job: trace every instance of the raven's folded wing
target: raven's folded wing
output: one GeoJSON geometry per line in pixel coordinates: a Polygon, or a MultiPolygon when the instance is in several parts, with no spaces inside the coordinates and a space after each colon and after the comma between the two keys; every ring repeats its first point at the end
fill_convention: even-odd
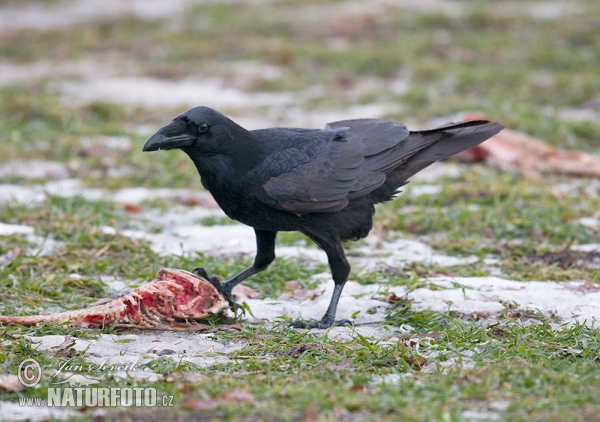
{"type": "Polygon", "coordinates": [[[409,177],[431,164],[482,142],[500,131],[504,127],[496,122],[476,121],[456,124],[452,123],[432,130],[409,132],[405,126],[390,121],[371,119],[359,119],[330,123],[321,131],[290,131],[293,135],[265,160],[255,172],[261,186],[254,193],[262,201],[275,208],[299,214],[318,212],[334,212],[344,208],[351,200],[370,193],[374,203],[391,199],[399,187],[403,185],[409,177]]]}
{"type": "Polygon", "coordinates": [[[345,207],[349,200],[373,191],[385,182],[386,175],[378,166],[375,157],[396,146],[410,134],[404,126],[392,122],[373,119],[362,119],[331,123],[322,130],[309,132],[295,132],[278,150],[267,157],[255,173],[260,183],[260,187],[255,193],[262,201],[275,208],[300,214],[316,212],[335,212],[345,207]]]}

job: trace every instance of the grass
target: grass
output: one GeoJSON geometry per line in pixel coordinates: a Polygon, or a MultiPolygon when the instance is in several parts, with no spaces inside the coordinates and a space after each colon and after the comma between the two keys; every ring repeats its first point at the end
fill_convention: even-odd
{"type": "MultiPolygon", "coordinates": [[[[480,0],[459,3],[464,13],[456,15],[399,8],[354,10],[349,2],[275,2],[257,7],[249,3],[195,5],[182,16],[151,21],[126,16],[47,30],[4,31],[0,36],[0,58],[28,73],[42,62],[56,64],[90,60],[100,69],[81,79],[100,77],[104,64],[116,72],[167,79],[219,77],[226,86],[248,92],[293,92],[294,106],[303,112],[337,111],[372,103],[392,104],[387,119],[423,124],[432,118],[476,111],[555,145],[599,154],[600,119],[568,120],[561,112],[584,107],[600,93],[597,74],[600,63],[599,6],[592,0],[577,2],[578,11],[547,21],[526,13],[533,0],[515,9],[480,0]]],[[[105,387],[156,387],[159,393],[173,397],[174,408],[147,409],[133,408],[109,409],[104,416],[83,411],[71,420],[259,420],[274,421],[385,420],[430,421],[495,420],[518,421],[598,420],[600,377],[598,369],[599,334],[594,321],[578,324],[509,306],[494,318],[417,309],[403,296],[387,307],[377,336],[361,326],[346,336],[288,329],[286,317],[265,325],[243,322],[236,330],[223,331],[223,321],[215,320],[209,338],[222,344],[243,344],[223,362],[203,367],[178,356],[149,356],[144,367],[163,376],[157,382],[99,374],[105,387]]],[[[354,271],[352,280],[381,286],[381,295],[399,285],[409,293],[421,289],[441,290],[429,277],[497,275],[508,279],[600,282],[596,254],[571,251],[570,246],[598,242],[598,229],[580,223],[582,218],[598,216],[600,192],[591,181],[551,175],[535,182],[512,172],[472,165],[456,176],[435,180],[439,193],[422,194],[425,182],[412,181],[394,202],[378,205],[374,228],[387,242],[399,237],[425,241],[436,253],[459,257],[476,256],[476,263],[447,267],[414,262],[372,272],[354,271]]],[[[146,200],[140,205],[47,194],[40,203],[0,202],[0,223],[34,226],[36,236],[58,242],[50,253],[38,253],[38,239],[25,235],[0,235],[0,308],[4,314],[31,315],[45,310],[78,309],[112,293],[104,281],[108,275],[133,287],[152,278],[160,267],[192,268],[201,264],[210,273],[226,279],[251,265],[252,256],[214,252],[161,256],[146,241],[119,234],[126,229],[158,234],[166,227],[137,214],[140,210],[158,213],[188,209],[168,199],[146,200]],[[106,234],[105,226],[116,228],[117,234],[106,234]]],[[[81,105],[61,96],[61,82],[78,80],[78,76],[49,72],[0,86],[0,165],[16,158],[60,161],[85,186],[113,191],[127,187],[201,189],[200,179],[184,153],[141,154],[145,138],[183,109],[146,107],[97,101],[81,105]]],[[[59,367],[66,359],[84,366],[89,357],[71,347],[44,353],[31,337],[56,335],[93,340],[100,337],[99,331],[44,324],[36,327],[0,326],[0,374],[14,374],[21,360],[32,356],[46,368],[59,367]]],[[[307,288],[315,288],[327,266],[300,259],[279,258],[269,269],[245,282],[266,297],[279,297],[289,280],[298,280],[307,288]]],[[[279,115],[276,107],[231,107],[221,111],[272,119],[279,115]]],[[[0,401],[43,396],[50,383],[44,376],[40,388],[17,392],[0,391],[0,401]]],[[[280,233],[277,246],[311,246],[311,242],[299,233],[280,233]]],[[[36,187],[48,181],[7,174],[0,182],[36,187]]],[[[223,216],[197,218],[189,223],[216,227],[234,223],[223,216]]],[[[349,254],[365,255],[360,243],[348,246],[349,254]]],[[[17,1],[0,1],[0,7],[16,7],[17,1]]],[[[115,350],[120,350],[130,338],[115,341],[115,350]]],[[[196,338],[194,333],[181,333],[182,338],[196,338]]]]}
{"type": "MultiPolygon", "coordinates": [[[[147,365],[162,374],[197,372],[206,376],[205,381],[195,382],[178,381],[151,383],[162,393],[175,396],[173,400],[189,410],[206,402],[216,401],[234,389],[245,389],[254,399],[236,405],[230,402],[209,411],[213,416],[228,420],[241,417],[262,419],[268,415],[276,420],[300,420],[308,412],[315,412],[323,418],[331,418],[335,412],[347,412],[361,419],[396,420],[435,420],[447,417],[461,419],[465,410],[476,410],[495,413],[500,408],[505,420],[524,420],[530,417],[542,417],[548,420],[558,420],[572,411],[580,421],[595,408],[594,390],[600,382],[597,366],[599,336],[596,329],[581,325],[567,327],[544,321],[530,326],[510,320],[500,326],[478,327],[447,315],[433,312],[415,312],[403,306],[389,312],[389,323],[412,324],[417,335],[427,333],[432,337],[402,338],[384,342],[357,334],[346,340],[331,340],[325,335],[291,330],[282,325],[271,328],[247,326],[240,331],[223,333],[213,337],[223,341],[245,340],[249,346],[230,355],[231,362],[204,368],[179,363],[171,358],[162,358],[147,365]],[[419,365],[425,362],[440,369],[422,373],[419,365]],[[289,355],[293,347],[304,347],[304,352],[289,355]],[[446,366],[447,359],[459,359],[457,364],[446,366]],[[329,394],[322,394],[324,384],[329,394]]],[[[35,356],[49,366],[61,363],[58,356],[40,355],[23,339],[12,343],[10,352],[35,356]]],[[[139,380],[106,380],[104,386],[139,386],[139,380]]],[[[7,334],[23,334],[24,330],[11,327],[7,334]]],[[[73,363],[86,364],[77,356],[73,356],[73,363]]],[[[34,334],[44,334],[44,327],[33,330],[34,334]]],[[[87,332],[77,331],[72,334],[85,337],[87,332]]]]}
{"type": "MultiPolygon", "coordinates": [[[[410,186],[394,202],[379,207],[375,222],[386,231],[393,230],[411,234],[427,240],[432,247],[450,254],[485,256],[492,254],[502,260],[502,269],[509,277],[527,280],[551,279],[568,280],[585,278],[595,281],[599,280],[600,273],[593,265],[577,269],[573,263],[565,267],[558,262],[547,261],[543,264],[532,262],[531,254],[540,255],[559,252],[575,244],[595,243],[598,238],[597,229],[580,224],[579,219],[595,214],[600,204],[599,196],[580,195],[573,191],[561,192],[551,187],[566,181],[558,176],[552,181],[536,182],[524,179],[517,174],[492,171],[493,177],[489,176],[490,169],[485,169],[485,178],[478,169],[466,171],[460,178],[445,181],[440,192],[433,194],[414,195],[410,186]],[[402,209],[410,211],[398,213],[402,209]]],[[[472,271],[474,266],[469,266],[468,270],[472,271]]],[[[483,261],[478,269],[483,269],[483,261]]]]}

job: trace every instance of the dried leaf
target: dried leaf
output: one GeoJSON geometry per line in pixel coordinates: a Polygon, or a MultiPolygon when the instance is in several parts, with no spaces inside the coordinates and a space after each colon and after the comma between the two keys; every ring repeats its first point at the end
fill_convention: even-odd
{"type": "Polygon", "coordinates": [[[374,297],[375,300],[377,300],[392,304],[396,303],[402,300],[407,300],[407,295],[399,296],[394,293],[392,293],[382,297],[374,297]]]}
{"type": "Polygon", "coordinates": [[[221,400],[227,404],[236,404],[242,402],[248,404],[254,404],[255,400],[254,396],[247,390],[242,388],[236,388],[229,391],[225,394],[221,400]]]}
{"type": "Polygon", "coordinates": [[[290,280],[285,283],[285,289],[288,290],[292,291],[300,289],[304,289],[304,286],[297,280],[290,280]]]}
{"type": "Polygon", "coordinates": [[[315,407],[311,404],[309,404],[305,407],[304,412],[304,417],[305,421],[312,421],[317,419],[320,415],[320,411],[315,407]]]}
{"type": "Polygon", "coordinates": [[[576,282],[566,283],[563,285],[565,289],[580,292],[584,294],[589,293],[594,293],[600,291],[600,285],[593,283],[588,280],[584,280],[583,282],[576,282]]]}
{"type": "Polygon", "coordinates": [[[297,289],[291,292],[287,292],[283,293],[280,297],[281,299],[288,300],[292,299],[297,301],[314,300],[320,296],[325,292],[325,289],[316,289],[308,290],[301,288],[302,289],[297,289]]]}
{"type": "Polygon", "coordinates": [[[59,350],[72,347],[74,344],[75,346],[76,340],[70,335],[66,335],[62,343],[57,347],[58,349],[59,350]]]}
{"type": "Polygon", "coordinates": [[[134,214],[138,214],[142,212],[144,210],[143,209],[142,205],[138,204],[125,204],[124,206],[124,210],[129,213],[134,214]]]}
{"type": "Polygon", "coordinates": [[[353,384],[349,389],[350,391],[357,392],[361,392],[366,393],[370,392],[370,390],[367,386],[360,384],[353,384]]]}
{"type": "Polygon", "coordinates": [[[211,209],[220,209],[220,208],[214,199],[209,195],[202,196],[196,195],[191,196],[182,196],[175,198],[175,201],[180,204],[187,206],[200,206],[204,208],[211,209]]]}
{"type": "Polygon", "coordinates": [[[240,300],[247,299],[253,299],[262,297],[262,294],[247,286],[239,284],[232,289],[232,293],[236,298],[240,300]]]}
{"type": "Polygon", "coordinates": [[[409,347],[416,347],[418,344],[418,340],[411,338],[407,339],[404,339],[403,342],[404,346],[409,347]]]}
{"type": "Polygon", "coordinates": [[[420,369],[427,363],[427,359],[423,357],[417,357],[417,358],[409,360],[406,362],[414,368],[416,369],[420,369]]]}
{"type": "Polygon", "coordinates": [[[345,369],[353,363],[353,359],[349,358],[346,358],[341,362],[337,364],[331,364],[329,365],[329,369],[333,371],[343,370],[345,369]]]}
{"type": "Polygon", "coordinates": [[[71,357],[77,353],[76,349],[72,349],[72,346],[75,345],[76,341],[71,335],[66,335],[64,340],[60,345],[56,347],[56,354],[65,358],[71,357]]]}

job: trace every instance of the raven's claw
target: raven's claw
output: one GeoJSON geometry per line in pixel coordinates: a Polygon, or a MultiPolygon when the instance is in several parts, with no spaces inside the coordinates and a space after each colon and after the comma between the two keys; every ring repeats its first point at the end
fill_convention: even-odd
{"type": "Polygon", "coordinates": [[[317,322],[297,321],[292,322],[289,326],[292,328],[299,328],[312,329],[314,328],[319,329],[326,329],[335,326],[346,326],[348,325],[353,326],[352,321],[348,320],[327,320],[323,319],[323,320],[317,322]]]}
{"type": "Polygon", "coordinates": [[[200,267],[196,267],[196,268],[192,270],[192,273],[201,277],[207,280],[211,279],[210,278],[208,275],[207,271],[204,268],[200,267]]]}
{"type": "Polygon", "coordinates": [[[209,277],[205,269],[201,267],[198,267],[191,271],[192,273],[204,278],[212,284],[228,301],[231,309],[235,313],[239,310],[245,313],[245,311],[242,306],[233,299],[232,290],[232,286],[227,283],[229,282],[221,283],[218,276],[209,277]]]}

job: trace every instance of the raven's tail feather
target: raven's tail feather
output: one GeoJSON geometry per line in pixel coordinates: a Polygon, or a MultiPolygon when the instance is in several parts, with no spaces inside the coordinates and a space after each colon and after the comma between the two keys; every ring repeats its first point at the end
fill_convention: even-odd
{"type": "Polygon", "coordinates": [[[443,159],[479,144],[500,132],[505,127],[499,123],[482,120],[473,121],[457,124],[452,124],[431,130],[412,132],[409,136],[426,136],[430,135],[439,136],[441,131],[442,136],[440,140],[415,154],[409,161],[427,161],[434,162],[443,159]]]}
{"type": "Polygon", "coordinates": [[[431,144],[419,151],[400,165],[388,173],[385,183],[371,194],[373,199],[377,202],[385,201],[391,199],[399,187],[405,184],[410,177],[430,165],[481,143],[500,132],[505,127],[499,123],[482,120],[474,121],[456,124],[451,124],[430,130],[411,132],[409,136],[414,139],[419,137],[423,139],[423,144],[431,144]],[[432,138],[440,138],[432,143],[427,140],[432,138]]]}

